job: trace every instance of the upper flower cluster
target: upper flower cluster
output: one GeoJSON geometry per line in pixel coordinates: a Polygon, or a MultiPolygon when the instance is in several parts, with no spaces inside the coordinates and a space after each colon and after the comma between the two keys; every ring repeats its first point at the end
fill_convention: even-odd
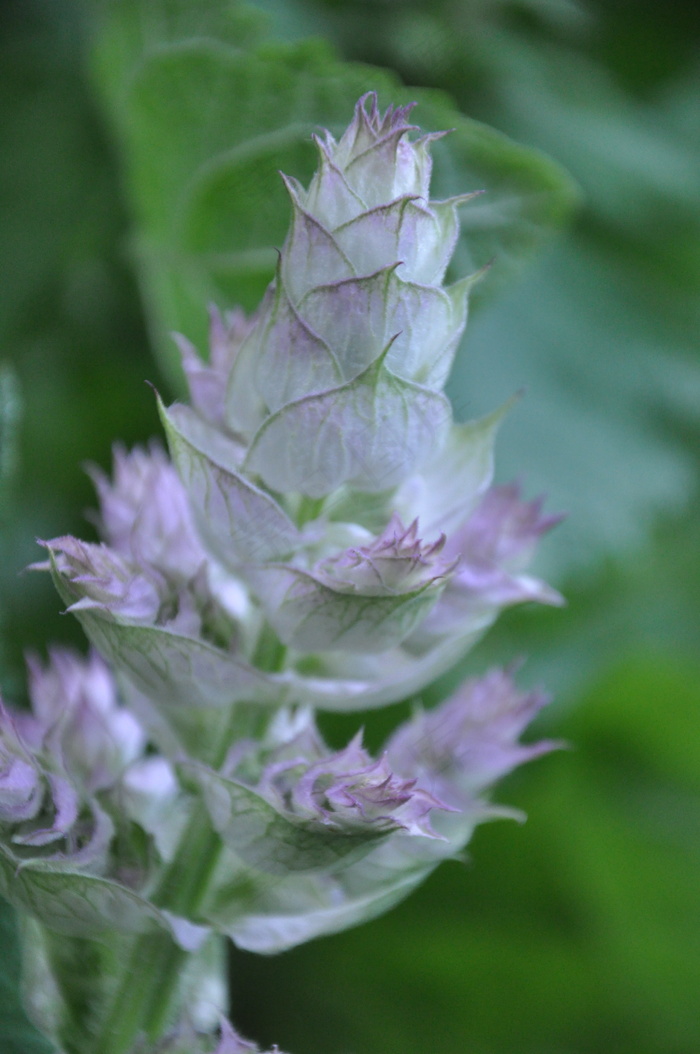
{"type": "Polygon", "coordinates": [[[384,491],[401,483],[442,443],[451,415],[442,390],[467,318],[467,295],[474,275],[444,289],[442,283],[458,234],[457,206],[473,195],[442,202],[429,201],[431,135],[411,141],[408,134],[418,129],[406,122],[410,107],[380,113],[373,94],[358,104],[352,123],[337,144],[329,133],[316,140],[320,164],[307,192],[293,179],[285,178],[293,209],[292,225],[280,258],[276,278],[233,360],[226,382],[225,425],[247,443],[243,467],[277,492],[297,491],[314,498],[326,497],[344,484],[364,492],[384,491]]]}
{"type": "Polygon", "coordinates": [[[337,710],[381,705],[412,695],[452,664],[507,605],[529,600],[559,603],[558,594],[522,571],[538,538],[555,520],[541,516],[539,504],[522,502],[516,488],[491,489],[494,439],[503,413],[456,425],[442,389],[466,321],[468,292],[475,276],[442,286],[458,232],[457,208],[474,195],[442,202],[429,200],[431,135],[414,138],[406,107],[381,113],[372,94],[359,101],[351,125],[337,142],[329,133],[316,140],[320,165],[307,190],[287,178],[294,216],[275,277],[256,316],[212,314],[210,360],[206,365],[184,338],[180,343],[193,406],[160,407],[175,469],[158,450],[115,453],[115,483],[95,472],[105,545],[99,547],[63,537],[47,544],[60,590],[95,642],[138,688],[169,708],[168,723],[182,726],[172,704],[194,698],[211,708],[243,699],[263,703],[299,702],[337,710]]]}

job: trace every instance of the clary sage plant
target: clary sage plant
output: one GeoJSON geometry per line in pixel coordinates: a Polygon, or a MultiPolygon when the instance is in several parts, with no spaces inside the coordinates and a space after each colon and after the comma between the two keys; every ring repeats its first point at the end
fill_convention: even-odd
{"type": "Polygon", "coordinates": [[[225,1021],[224,937],[253,952],[276,952],[372,918],[405,897],[440,861],[460,853],[478,822],[510,812],[488,801],[493,782],[518,764],[550,749],[551,743],[520,744],[520,733],[546,700],[540,692],[519,690],[510,671],[495,670],[465,684],[434,710],[420,709],[420,691],[459,659],[506,606],[526,601],[559,602],[557,593],[523,571],[541,534],[554,523],[512,486],[492,486],[493,443],[503,412],[457,425],[442,390],[466,322],[471,276],[446,287],[442,282],[458,234],[458,209],[473,197],[429,201],[431,135],[417,136],[405,108],[380,113],[371,94],[361,100],[342,139],[318,138],[319,167],[307,190],[287,177],[293,217],[274,280],[254,317],[212,312],[210,358],[205,362],[188,342],[179,341],[192,404],[159,405],[170,451],[116,448],[112,480],[95,470],[102,544],[63,537],[44,543],[58,591],[95,647],[88,659],[60,649],[29,661],[31,713],[4,708],[0,716],[0,890],[23,918],[25,989],[30,1015],[65,1054],[253,1052],[225,1021]],[[330,749],[319,732],[314,712],[362,710],[416,698],[415,714],[372,756],[358,734],[341,750],[330,749]]]}

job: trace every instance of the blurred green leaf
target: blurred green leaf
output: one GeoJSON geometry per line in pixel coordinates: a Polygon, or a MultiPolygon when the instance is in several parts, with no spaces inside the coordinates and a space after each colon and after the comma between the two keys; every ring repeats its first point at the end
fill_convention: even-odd
{"type": "Polygon", "coordinates": [[[135,284],[125,264],[123,250],[124,214],[110,155],[83,72],[81,21],[75,0],[5,0],[0,18],[0,124],[3,130],[3,163],[0,167],[0,264],[4,287],[0,303],[0,353],[11,371],[22,399],[22,418],[15,430],[16,469],[11,487],[12,502],[3,523],[0,594],[5,615],[6,664],[2,684],[6,697],[21,696],[23,648],[44,646],[47,638],[81,641],[71,620],[59,617],[60,606],[47,575],[19,575],[25,566],[40,557],[35,538],[86,530],[82,511],[95,501],[82,465],[90,458],[106,467],[115,438],[133,442],[158,428],[154,400],[143,379],[157,380],[157,369],[149,355],[135,284]]]}
{"type": "MultiPolygon", "coordinates": [[[[356,99],[367,90],[377,90],[383,105],[419,100],[418,121],[427,129],[453,128],[452,134],[436,145],[435,193],[440,196],[486,187],[490,193],[464,211],[464,227],[455,263],[460,274],[477,269],[496,256],[499,269],[506,275],[568,217],[576,195],[570,179],[547,159],[464,117],[439,93],[403,88],[388,72],[339,62],[322,43],[268,46],[252,51],[231,46],[231,36],[218,35],[204,4],[198,35],[190,36],[191,25],[183,24],[179,33],[157,40],[142,32],[130,53],[124,42],[139,4],[115,8],[97,38],[94,66],[116,128],[135,225],[135,249],[154,342],[171,376],[180,376],[170,332],[174,328],[205,347],[207,305],[255,307],[274,271],[275,249],[284,239],[291,210],[277,170],[308,180],[316,164],[310,134],[325,125],[338,134],[349,120],[356,99]]],[[[239,35],[243,47],[250,41],[245,28],[239,35]]]]}
{"type": "MultiPolygon", "coordinates": [[[[517,385],[527,380],[529,399],[505,440],[501,468],[508,474],[526,468],[531,486],[548,491],[553,501],[570,513],[569,521],[544,550],[558,571],[595,564],[599,554],[642,549],[658,516],[682,509],[696,486],[698,461],[685,441],[685,424],[700,417],[697,290],[700,273],[700,187],[697,178],[700,150],[698,136],[667,120],[668,108],[678,102],[669,90],[665,107],[634,103],[599,67],[568,49],[514,41],[498,51],[491,73],[497,98],[488,111],[509,132],[548,150],[570,167],[583,186],[587,209],[577,230],[491,312],[474,321],[468,355],[460,362],[453,378],[453,395],[473,388],[490,403],[508,390],[505,376],[517,385]]],[[[684,86],[697,95],[700,78],[684,86]]]]}
{"type": "Polygon", "coordinates": [[[8,365],[0,362],[0,527],[3,519],[3,504],[6,499],[7,489],[16,468],[17,454],[16,446],[17,440],[16,434],[19,421],[20,409],[20,400],[16,377],[8,365]]]}
{"type": "MultiPolygon", "coordinates": [[[[12,482],[17,468],[17,432],[21,407],[16,376],[7,364],[0,362],[0,566],[4,565],[8,558],[7,528],[13,512],[12,482]]],[[[5,622],[6,614],[2,594],[0,594],[0,679],[5,672],[6,656],[4,635],[6,629],[5,622]]]]}
{"type": "Polygon", "coordinates": [[[658,297],[648,280],[634,285],[599,246],[568,241],[557,246],[520,284],[472,321],[465,354],[457,360],[448,390],[455,402],[465,401],[478,412],[500,403],[515,389],[527,386],[526,398],[505,424],[497,452],[498,475],[503,479],[523,475],[529,491],[547,494],[549,509],[567,511],[567,521],[544,542],[539,555],[539,570],[560,580],[564,573],[591,569],[603,555],[643,549],[658,517],[683,510],[693,492],[698,469],[694,451],[673,434],[668,421],[689,419],[700,411],[700,363],[692,357],[689,333],[673,333],[658,315],[658,297]],[[693,392],[699,401],[692,407],[693,392]]]}
{"type": "MultiPolygon", "coordinates": [[[[48,1054],[50,1047],[29,1023],[22,1007],[19,988],[20,960],[14,912],[4,900],[0,899],[0,994],[0,1035],[4,1054],[48,1054]]],[[[9,365],[3,362],[0,366],[0,566],[8,561],[7,527],[12,514],[11,503],[11,485],[17,469],[17,434],[20,412],[20,400],[16,375],[9,365]]],[[[0,594],[0,673],[4,680],[6,658],[4,645],[5,619],[5,605],[0,594]]]]}

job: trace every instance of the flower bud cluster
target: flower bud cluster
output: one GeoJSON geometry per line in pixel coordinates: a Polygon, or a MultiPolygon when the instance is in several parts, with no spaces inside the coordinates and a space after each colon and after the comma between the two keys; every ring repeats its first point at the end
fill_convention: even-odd
{"type": "MultiPolygon", "coordinates": [[[[212,312],[209,362],[184,339],[179,341],[192,404],[159,405],[170,451],[115,449],[113,479],[93,470],[99,501],[100,545],[63,537],[44,543],[58,591],[118,678],[122,701],[103,661],[54,653],[46,669],[31,659],[32,716],[3,716],[0,750],[0,820],[12,846],[59,844],[74,857],[87,840],[69,833],[85,815],[103,824],[101,872],[120,893],[132,929],[134,913],[169,929],[185,947],[203,926],[231,936],[241,947],[269,953],[353,925],[399,901],[442,859],[462,850],[476,822],[495,814],[487,796],[496,778],[552,745],[520,746],[519,735],[545,698],[518,691],[509,672],[493,672],[397,730],[378,757],[370,756],[358,735],[341,751],[328,748],[317,729],[313,710],[357,711],[413,698],[466,652],[505,607],[525,601],[560,603],[558,594],[524,570],[539,538],[555,521],[511,487],[492,487],[493,445],[504,410],[479,420],[455,424],[443,388],[466,321],[471,277],[443,284],[458,233],[458,209],[474,196],[431,201],[431,135],[414,137],[408,107],[380,113],[371,94],[360,101],[342,138],[316,138],[320,165],[307,190],[286,178],[293,218],[273,282],[255,316],[212,312]],[[194,800],[199,800],[221,855],[190,922],[148,901],[148,883],[133,881],[132,860],[120,860],[124,824],[140,825],[158,867],[168,863],[194,800]]],[[[249,1048],[224,1031],[218,1054],[249,1048]]]]}
{"type": "Polygon", "coordinates": [[[346,748],[334,753],[329,752],[315,726],[310,711],[296,715],[296,727],[305,722],[303,729],[267,755],[261,774],[260,790],[281,811],[331,830],[387,832],[400,830],[434,836],[428,817],[430,810],[444,808],[441,802],[418,786],[415,778],[402,779],[396,776],[389,766],[386,754],[373,760],[362,746],[362,732],[358,733],[346,748]]]}
{"type": "MultiPolygon", "coordinates": [[[[114,856],[114,839],[118,838],[124,857],[131,824],[137,823],[162,856],[179,822],[172,809],[180,795],[172,766],[165,758],[146,755],[148,735],[135,715],[119,702],[112,673],[96,653],[84,660],[68,650],[54,649],[45,667],[34,656],[28,659],[31,710],[0,708],[0,817],[6,861],[15,858],[26,870],[39,864],[83,869],[95,875],[119,874],[123,863],[114,856]]],[[[143,884],[147,877],[146,859],[138,869],[132,859],[131,885],[143,884]]]]}

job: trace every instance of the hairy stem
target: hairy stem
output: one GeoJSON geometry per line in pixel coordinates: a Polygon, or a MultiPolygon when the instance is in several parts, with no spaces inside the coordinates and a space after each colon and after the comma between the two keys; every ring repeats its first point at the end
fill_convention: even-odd
{"type": "MultiPolygon", "coordinates": [[[[101,1034],[94,1050],[100,1054],[127,1054],[141,1032],[152,1041],[160,1038],[169,1023],[178,994],[179,981],[189,954],[178,946],[166,932],[144,934],[135,939],[111,1006],[102,1023],[101,1034]]],[[[159,905],[178,915],[189,916],[195,915],[205,895],[219,855],[221,841],[212,829],[203,805],[198,805],[183,836],[179,851],[169,866],[153,899],[159,905]]]]}
{"type": "MultiPolygon", "coordinates": [[[[140,935],[133,943],[131,953],[124,965],[114,997],[104,1017],[95,1050],[96,1054],[128,1054],[140,1033],[153,1042],[161,1037],[171,1021],[178,997],[179,985],[189,953],[180,948],[166,932],[140,935]]],[[[189,918],[195,918],[206,895],[221,852],[222,841],[212,828],[211,821],[203,803],[198,801],[183,835],[177,852],[165,872],[152,899],[158,905],[177,915],[189,918]]],[[[214,763],[216,769],[222,764],[232,740],[239,732],[242,707],[232,707],[227,733],[222,736],[214,763]]]]}

